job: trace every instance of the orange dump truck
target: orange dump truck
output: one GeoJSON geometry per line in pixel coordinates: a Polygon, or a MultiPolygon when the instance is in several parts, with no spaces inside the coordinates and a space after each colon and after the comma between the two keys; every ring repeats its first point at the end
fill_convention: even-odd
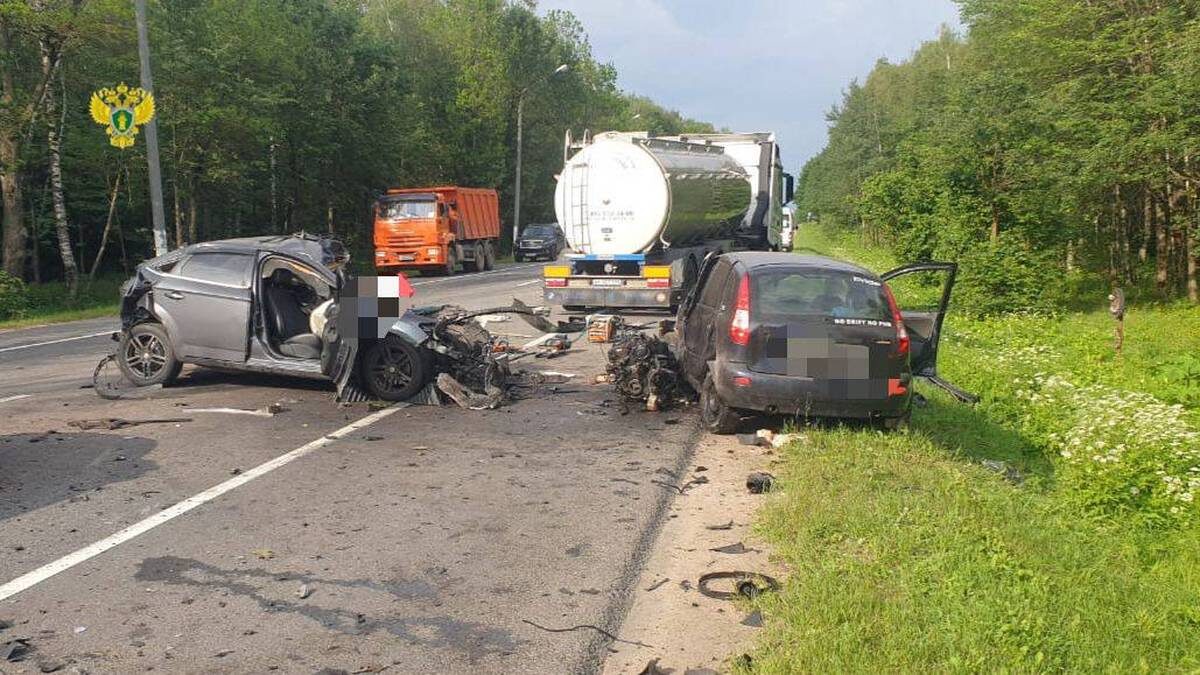
{"type": "Polygon", "coordinates": [[[386,274],[402,270],[416,270],[452,275],[460,265],[466,271],[479,271],[493,268],[496,258],[500,233],[500,221],[496,190],[446,186],[441,187],[390,189],[376,203],[374,228],[375,266],[378,272],[386,274]]]}

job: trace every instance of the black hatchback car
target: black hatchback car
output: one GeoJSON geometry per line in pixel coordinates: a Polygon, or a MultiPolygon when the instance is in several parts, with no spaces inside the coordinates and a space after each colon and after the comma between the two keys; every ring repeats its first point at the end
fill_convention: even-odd
{"type": "Polygon", "coordinates": [[[900,428],[910,416],[913,375],[935,378],[939,338],[957,268],[954,263],[927,263],[907,266],[879,276],[859,266],[826,257],[785,253],[745,252],[708,257],[695,287],[680,306],[676,322],[677,350],[684,376],[701,394],[701,415],[706,428],[715,433],[733,433],[745,412],[799,416],[868,419],[886,428],[900,428]],[[901,313],[889,284],[906,282],[929,302],[901,313]]]}

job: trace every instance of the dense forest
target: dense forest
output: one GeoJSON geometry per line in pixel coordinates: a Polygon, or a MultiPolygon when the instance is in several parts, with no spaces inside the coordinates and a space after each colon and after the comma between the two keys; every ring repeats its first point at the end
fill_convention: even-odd
{"type": "MultiPolygon", "coordinates": [[[[645,129],[664,134],[712,129],[643,98],[618,91],[614,68],[593,58],[584,28],[569,12],[539,12],[533,0],[157,0],[149,2],[149,23],[168,232],[173,245],[222,237],[303,230],[336,233],[360,250],[370,246],[370,209],[374,195],[388,186],[451,183],[499,188],[505,226],[511,226],[517,102],[524,92],[523,222],[552,220],[553,175],[561,165],[564,130],[645,129]]],[[[77,277],[128,267],[153,253],[144,139],[125,151],[115,148],[87,113],[90,94],[101,87],[140,83],[133,3],[128,0],[0,0],[0,177],[3,183],[3,268],[9,275],[35,281],[77,277]]]]}
{"type": "Polygon", "coordinates": [[[965,307],[987,313],[1013,308],[1055,309],[1087,288],[1091,303],[1111,283],[1143,297],[1200,299],[1197,277],[1200,219],[1200,2],[1193,0],[958,0],[966,30],[961,36],[947,29],[901,64],[880,61],[863,83],[852,83],[831,113],[828,147],[806,165],[799,183],[798,210],[877,243],[888,243],[903,260],[946,258],[962,262],[965,307]]]}

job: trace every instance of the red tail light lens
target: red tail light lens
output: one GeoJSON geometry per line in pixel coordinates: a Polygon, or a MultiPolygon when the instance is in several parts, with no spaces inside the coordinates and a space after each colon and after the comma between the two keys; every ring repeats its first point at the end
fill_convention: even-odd
{"type": "Polygon", "coordinates": [[[910,351],[910,340],[903,322],[903,318],[901,312],[890,288],[885,282],[883,288],[890,310],[896,334],[896,353],[900,356],[907,356],[910,351]]]}
{"type": "Polygon", "coordinates": [[[730,340],[735,344],[743,346],[749,345],[750,339],[750,290],[748,274],[741,276],[737,293],[734,314],[729,329],[730,340]]]}

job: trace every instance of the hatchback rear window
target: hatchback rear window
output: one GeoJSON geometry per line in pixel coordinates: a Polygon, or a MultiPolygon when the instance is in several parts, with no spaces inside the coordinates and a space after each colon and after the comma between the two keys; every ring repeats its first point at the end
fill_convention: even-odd
{"type": "Polygon", "coordinates": [[[833,270],[807,269],[787,269],[755,272],[752,277],[751,310],[758,319],[785,319],[792,316],[809,315],[890,321],[890,311],[881,282],[871,278],[833,270]]]}

